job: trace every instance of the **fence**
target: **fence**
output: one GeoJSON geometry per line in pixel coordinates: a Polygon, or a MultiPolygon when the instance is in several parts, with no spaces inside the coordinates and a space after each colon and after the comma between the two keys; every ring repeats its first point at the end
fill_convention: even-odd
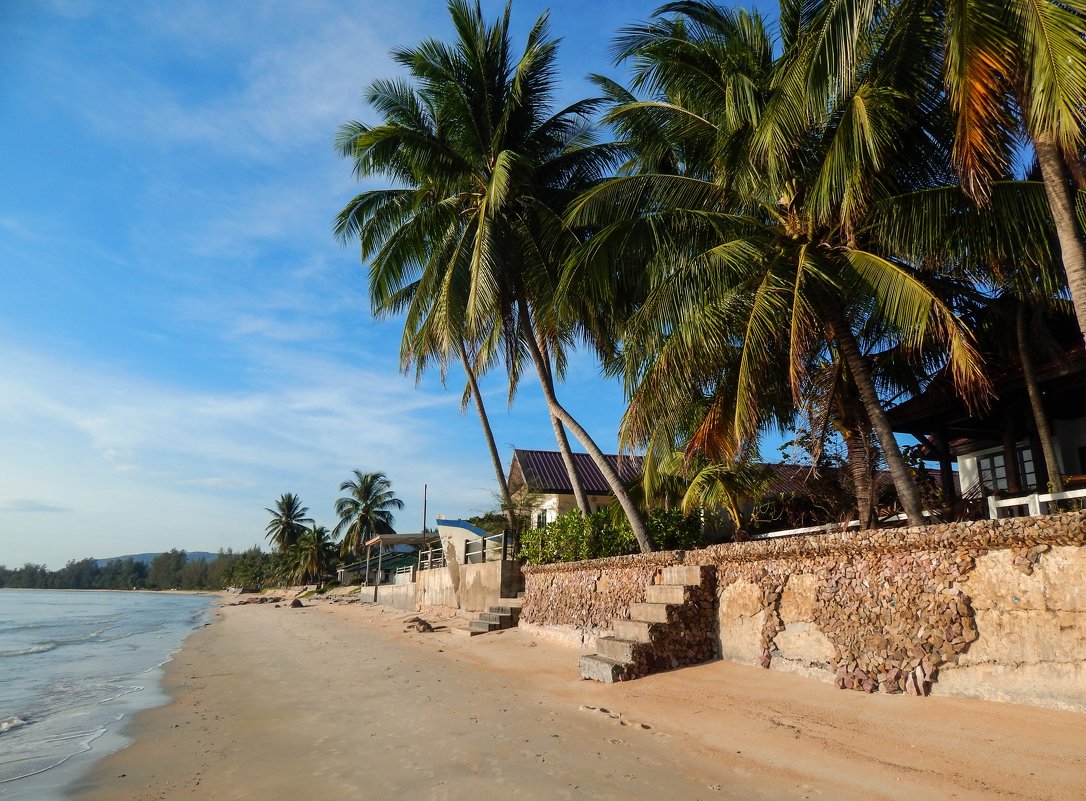
{"type": "Polygon", "coordinates": [[[998,499],[993,496],[987,497],[990,520],[1000,518],[1000,509],[1013,509],[1026,506],[1028,516],[1038,516],[1046,512],[1049,505],[1063,500],[1086,499],[1086,488],[1062,492],[1041,494],[1036,493],[1012,498],[998,499]]]}
{"type": "Polygon", "coordinates": [[[482,538],[466,539],[464,545],[464,564],[476,564],[491,561],[505,561],[512,558],[512,544],[511,537],[505,533],[482,538]]]}
{"type": "Polygon", "coordinates": [[[419,555],[418,570],[424,570],[445,567],[447,562],[445,553],[441,543],[436,543],[428,548],[420,550],[419,555]]]}

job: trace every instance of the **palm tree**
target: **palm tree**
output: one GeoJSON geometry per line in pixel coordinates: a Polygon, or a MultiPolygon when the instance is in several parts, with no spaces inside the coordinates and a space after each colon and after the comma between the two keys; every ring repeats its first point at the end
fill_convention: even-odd
{"type": "Polygon", "coordinates": [[[299,583],[306,584],[312,581],[319,584],[324,576],[330,574],[336,552],[335,546],[329,536],[327,527],[314,525],[304,531],[290,551],[290,565],[287,569],[290,574],[290,580],[299,583]]]}
{"type": "Polygon", "coordinates": [[[513,392],[523,360],[529,359],[539,378],[571,481],[580,486],[563,428],[570,430],[596,463],[625,512],[643,550],[652,548],[644,521],[613,467],[587,432],[558,401],[553,382],[575,328],[551,312],[563,257],[578,241],[577,233],[561,220],[567,200],[596,180],[613,162],[618,148],[595,143],[589,119],[598,103],[582,100],[556,112],[552,109],[557,41],[550,37],[545,13],[534,23],[520,59],[513,59],[509,32],[510,8],[495,25],[487,25],[477,1],[451,0],[448,6],[457,35],[455,46],[428,39],[416,48],[393,51],[394,58],[410,71],[413,81],[375,81],[367,99],[386,120],[376,127],[354,121],[342,126],[336,140],[342,154],[354,160],[356,176],[384,175],[409,188],[359,194],[341,213],[337,228],[349,237],[360,234],[363,256],[371,256],[370,291],[379,306],[409,303],[412,295],[421,294],[420,311],[439,311],[453,321],[451,342],[492,343],[503,352],[513,392]]]}
{"type": "Polygon", "coordinates": [[[274,545],[278,551],[285,552],[295,545],[307,524],[312,525],[314,521],[306,516],[309,511],[307,507],[303,506],[298,496],[292,493],[283,493],[276,503],[274,509],[265,509],[273,517],[266,527],[266,536],[274,545]]]}
{"type": "Polygon", "coordinates": [[[337,499],[335,503],[335,512],[339,519],[334,531],[335,536],[343,536],[340,545],[340,554],[343,559],[353,554],[361,558],[365,541],[374,536],[384,534],[393,534],[394,510],[402,509],[404,504],[394,493],[386,476],[383,472],[364,473],[355,469],[353,480],[344,480],[338,490],[350,492],[348,496],[337,499]]]}
{"type": "Polygon", "coordinates": [[[981,0],[969,3],[945,3],[945,37],[936,54],[943,53],[944,82],[955,117],[954,162],[971,197],[986,202],[992,182],[1009,173],[1023,132],[1033,146],[1058,239],[1068,286],[1077,314],[1080,332],[1086,340],[1086,247],[1082,225],[1076,211],[1073,175],[1083,178],[1083,150],[1086,145],[1086,4],[1079,0],[981,0]]]}
{"type": "Polygon", "coordinates": [[[910,96],[912,77],[898,66],[903,42],[866,35],[856,47],[859,55],[845,75],[828,68],[797,100],[793,78],[814,75],[823,53],[822,29],[790,17],[794,4],[782,4],[782,53],[776,57],[760,16],[703,2],[678,2],[662,7],[651,22],[625,30],[619,41],[620,58],[634,61],[633,91],[602,82],[615,103],[608,118],[636,154],[625,174],[585,193],[570,213],[571,221],[597,230],[572,263],[563,290],[577,296],[610,286],[614,270],[643,270],[649,277],[647,294],[630,316],[623,338],[623,358],[632,401],[622,429],[627,442],[640,443],[675,407],[672,399],[709,386],[713,398],[687,448],[713,460],[732,460],[770,425],[784,425],[810,386],[812,367],[828,353],[837,354],[880,444],[905,513],[912,525],[923,523],[921,497],[886,417],[863,336],[876,335],[877,351],[899,347],[917,358],[938,341],[961,392],[983,391],[981,364],[968,331],[921,270],[878,245],[869,228],[870,211],[880,199],[945,183],[948,169],[942,156],[939,108],[910,96]],[[791,403],[783,403],[781,386],[791,388],[791,403]]]}

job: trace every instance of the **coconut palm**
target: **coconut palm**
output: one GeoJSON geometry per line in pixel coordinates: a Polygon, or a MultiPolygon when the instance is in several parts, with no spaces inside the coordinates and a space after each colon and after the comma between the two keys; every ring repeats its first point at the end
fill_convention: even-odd
{"type": "Polygon", "coordinates": [[[564,253],[578,243],[578,234],[561,220],[566,202],[607,170],[619,149],[595,142],[588,119],[598,104],[582,100],[556,112],[552,106],[557,42],[548,33],[547,14],[538,18],[528,34],[521,57],[513,59],[509,32],[510,10],[493,26],[484,21],[479,3],[451,0],[448,7],[458,37],[454,45],[429,40],[412,49],[395,50],[392,56],[410,72],[413,81],[375,81],[367,98],[385,121],[376,127],[354,122],[342,126],[336,141],[343,155],[353,158],[358,177],[381,174],[408,188],[362,193],[341,212],[338,228],[347,237],[360,236],[364,257],[369,256],[371,296],[381,305],[409,302],[412,292],[421,296],[420,310],[453,314],[463,297],[463,321],[451,327],[462,343],[491,342],[502,351],[513,391],[524,360],[532,364],[541,384],[571,480],[580,485],[562,427],[571,431],[598,466],[626,514],[643,550],[652,548],[642,517],[603,451],[558,400],[553,386],[575,327],[551,313],[564,253]],[[443,293],[454,301],[433,303],[443,293]]]}
{"type": "Polygon", "coordinates": [[[314,521],[307,517],[309,511],[307,507],[303,506],[298,496],[292,493],[283,493],[277,502],[274,509],[265,509],[273,517],[266,527],[266,535],[279,552],[286,552],[295,544],[307,525],[312,525],[314,521]]]}
{"type": "Polygon", "coordinates": [[[291,581],[304,584],[312,582],[320,583],[324,577],[331,573],[337,550],[330,538],[327,527],[314,525],[303,531],[298,540],[290,551],[290,562],[287,570],[291,581]]]}
{"type": "Polygon", "coordinates": [[[990,184],[1009,172],[1022,132],[1033,146],[1058,238],[1069,289],[1077,314],[1080,332],[1086,340],[1086,247],[1082,225],[1076,214],[1073,172],[1079,179],[1079,189],[1083,189],[1083,150],[1086,145],[1086,4],[1080,0],[981,0],[969,3],[946,3],[945,43],[943,47],[945,84],[955,116],[954,161],[971,195],[983,201],[990,193],[990,184]]]}
{"type": "Polygon", "coordinates": [[[376,535],[396,533],[392,527],[395,518],[392,510],[402,509],[404,504],[395,494],[387,477],[382,472],[364,473],[355,469],[353,479],[344,480],[339,487],[339,491],[346,491],[350,494],[335,501],[335,512],[339,520],[334,530],[334,535],[342,538],[340,545],[340,557],[347,558],[352,554],[362,557],[364,541],[376,535]]]}
{"type": "Polygon", "coordinates": [[[1083,149],[1086,145],[1086,4],[1081,0],[882,0],[878,2],[824,0],[812,3],[782,2],[781,22],[786,41],[806,30],[807,45],[798,50],[778,79],[777,106],[789,113],[776,115],[781,124],[765,127],[760,138],[761,153],[787,152],[791,124],[818,114],[837,94],[851,91],[851,77],[868,57],[872,42],[886,51],[910,81],[908,96],[922,104],[947,99],[947,115],[953,126],[946,139],[965,194],[981,205],[988,204],[994,185],[1010,173],[1024,140],[1031,144],[1038,162],[1044,192],[1082,334],[1086,339],[1086,248],[1081,221],[1076,214],[1076,189],[1086,189],[1083,149]],[[825,80],[834,74],[844,80],[825,80]]]}
{"type": "Polygon", "coordinates": [[[662,7],[650,22],[626,30],[618,42],[619,57],[634,64],[631,91],[603,82],[615,104],[608,118],[636,154],[625,175],[587,191],[572,209],[570,220],[598,230],[571,263],[563,288],[575,297],[604,288],[603,302],[615,270],[637,270],[649,275],[649,290],[630,318],[621,344],[631,401],[622,432],[627,442],[641,442],[676,409],[673,399],[709,387],[712,400],[687,447],[714,460],[733,460],[770,425],[784,425],[810,386],[812,367],[829,353],[837,354],[879,442],[906,515],[913,525],[923,521],[920,495],[886,417],[871,364],[880,351],[897,348],[917,361],[937,341],[961,392],[982,392],[985,382],[971,336],[927,275],[873,239],[869,217],[878,200],[944,183],[948,176],[937,100],[912,95],[915,78],[899,66],[907,43],[869,32],[853,43],[858,55],[843,75],[837,57],[817,82],[809,78],[826,58],[821,28],[792,18],[797,4],[782,3],[782,53],[776,57],[760,16],[703,2],[679,2],[662,7]],[[796,102],[792,82],[798,73],[809,81],[802,103],[796,102]],[[781,386],[790,387],[792,403],[782,407],[781,386]],[[862,341],[875,334],[876,348],[862,341]]]}

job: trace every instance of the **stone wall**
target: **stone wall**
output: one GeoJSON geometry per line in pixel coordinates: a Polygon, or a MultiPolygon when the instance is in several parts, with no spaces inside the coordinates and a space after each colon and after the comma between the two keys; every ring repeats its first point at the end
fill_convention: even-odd
{"type": "Polygon", "coordinates": [[[938,525],[920,528],[827,534],[722,545],[698,551],[664,553],[525,568],[526,594],[522,620],[537,626],[563,625],[601,631],[628,615],[629,603],[642,600],[645,585],[660,567],[671,564],[710,565],[717,573],[719,651],[723,658],[833,681],[840,688],[867,691],[957,694],[1086,710],[1086,512],[1052,516],[938,525]]]}

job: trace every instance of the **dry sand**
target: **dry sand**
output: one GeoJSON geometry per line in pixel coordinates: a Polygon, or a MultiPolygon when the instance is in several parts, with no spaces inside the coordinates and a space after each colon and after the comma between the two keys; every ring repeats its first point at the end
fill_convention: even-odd
{"type": "Polygon", "coordinates": [[[609,687],[577,679],[577,653],[514,630],[467,639],[442,630],[432,634],[404,633],[403,612],[320,602],[306,609],[248,606],[223,608],[212,625],[194,634],[167,669],[166,687],[175,701],[140,715],[130,730],[134,744],[100,762],[73,790],[78,801],[174,799],[289,801],[296,799],[452,799],[529,801],[533,799],[1066,799],[1086,796],[1086,715],[979,701],[858,694],[775,672],[717,662],[609,687]]]}

